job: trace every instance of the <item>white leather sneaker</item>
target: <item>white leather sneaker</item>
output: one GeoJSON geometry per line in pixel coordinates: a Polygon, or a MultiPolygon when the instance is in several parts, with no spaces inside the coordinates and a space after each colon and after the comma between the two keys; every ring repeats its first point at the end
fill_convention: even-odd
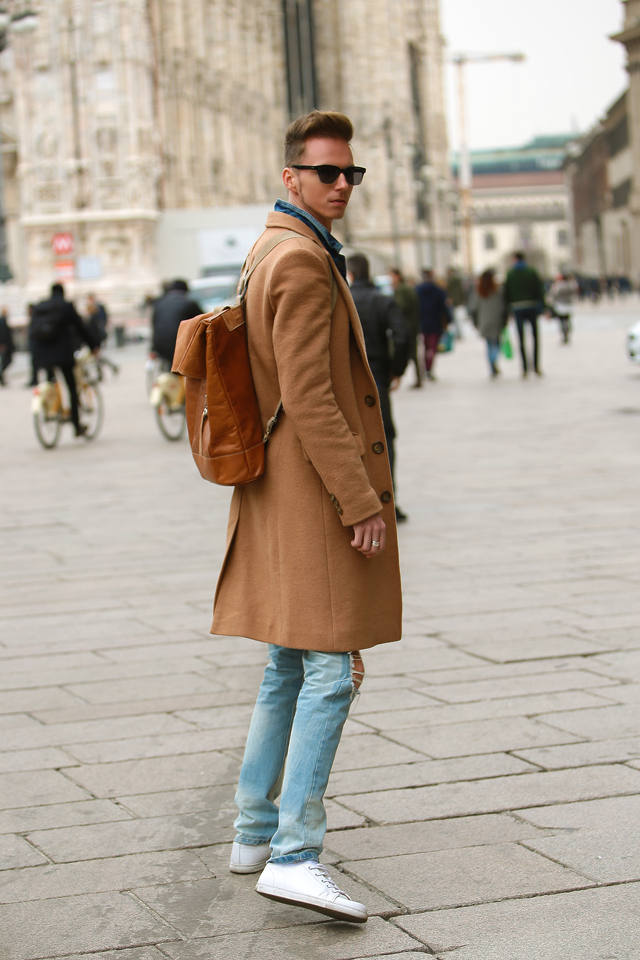
{"type": "Polygon", "coordinates": [[[253,845],[241,844],[236,841],[233,842],[229,868],[232,873],[246,874],[253,873],[262,871],[266,865],[271,855],[271,849],[268,844],[262,845],[253,845]]]}
{"type": "Polygon", "coordinates": [[[307,860],[288,864],[267,864],[255,888],[259,894],[273,900],[310,909],[335,919],[359,923],[367,922],[368,914],[366,906],[353,900],[339,888],[325,867],[317,861],[307,860]]]}

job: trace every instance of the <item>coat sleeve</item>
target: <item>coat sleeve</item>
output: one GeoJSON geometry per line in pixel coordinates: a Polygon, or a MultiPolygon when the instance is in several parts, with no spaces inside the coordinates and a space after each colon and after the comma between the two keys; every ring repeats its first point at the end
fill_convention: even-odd
{"type": "Polygon", "coordinates": [[[341,507],[340,520],[344,526],[353,525],[381,511],[381,504],[370,483],[354,437],[336,401],[332,384],[330,364],[331,300],[330,265],[313,251],[298,247],[278,258],[270,274],[269,297],[274,316],[273,345],[284,411],[329,494],[335,496],[341,507]]]}

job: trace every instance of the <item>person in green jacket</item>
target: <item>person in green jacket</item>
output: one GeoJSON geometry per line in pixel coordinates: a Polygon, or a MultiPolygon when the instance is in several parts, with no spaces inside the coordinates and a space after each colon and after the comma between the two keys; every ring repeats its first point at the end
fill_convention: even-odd
{"type": "Polygon", "coordinates": [[[394,293],[395,300],[403,316],[410,339],[410,346],[409,359],[415,364],[416,380],[412,388],[422,388],[422,378],[417,349],[417,339],[419,331],[419,308],[418,299],[415,289],[406,282],[399,268],[392,268],[390,272],[394,293]]]}
{"type": "Polygon", "coordinates": [[[507,275],[504,287],[505,300],[508,307],[514,315],[518,331],[523,370],[522,375],[524,379],[527,375],[529,367],[525,339],[525,324],[530,323],[532,331],[534,344],[533,369],[538,376],[542,375],[539,359],[539,342],[538,317],[546,309],[544,284],[536,269],[527,264],[524,253],[519,252],[514,255],[514,265],[507,275]]]}

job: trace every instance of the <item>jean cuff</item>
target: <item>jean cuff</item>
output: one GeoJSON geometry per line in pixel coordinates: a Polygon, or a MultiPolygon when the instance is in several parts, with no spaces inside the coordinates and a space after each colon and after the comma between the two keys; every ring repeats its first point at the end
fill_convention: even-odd
{"type": "Polygon", "coordinates": [[[242,845],[251,846],[257,846],[270,845],[272,837],[268,837],[263,839],[251,839],[245,838],[238,834],[234,839],[234,841],[242,845]]]}
{"type": "Polygon", "coordinates": [[[269,862],[275,864],[284,865],[314,860],[319,860],[320,852],[312,850],[306,850],[279,857],[272,857],[269,862]]]}

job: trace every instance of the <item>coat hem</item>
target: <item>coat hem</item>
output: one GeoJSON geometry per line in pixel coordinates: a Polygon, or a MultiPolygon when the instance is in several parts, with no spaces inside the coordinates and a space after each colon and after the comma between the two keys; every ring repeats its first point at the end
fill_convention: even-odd
{"type": "Polygon", "coordinates": [[[330,650],[327,650],[326,637],[315,640],[306,638],[299,641],[291,637],[275,636],[267,632],[263,635],[258,635],[259,631],[249,627],[244,630],[243,625],[226,624],[214,621],[210,633],[215,636],[241,637],[268,644],[272,644],[292,649],[312,650],[320,652],[327,652],[344,653],[359,650],[364,650],[383,644],[394,642],[399,642],[402,638],[402,630],[397,631],[397,635],[393,635],[383,638],[367,639],[360,637],[344,637],[334,642],[330,650]]]}

